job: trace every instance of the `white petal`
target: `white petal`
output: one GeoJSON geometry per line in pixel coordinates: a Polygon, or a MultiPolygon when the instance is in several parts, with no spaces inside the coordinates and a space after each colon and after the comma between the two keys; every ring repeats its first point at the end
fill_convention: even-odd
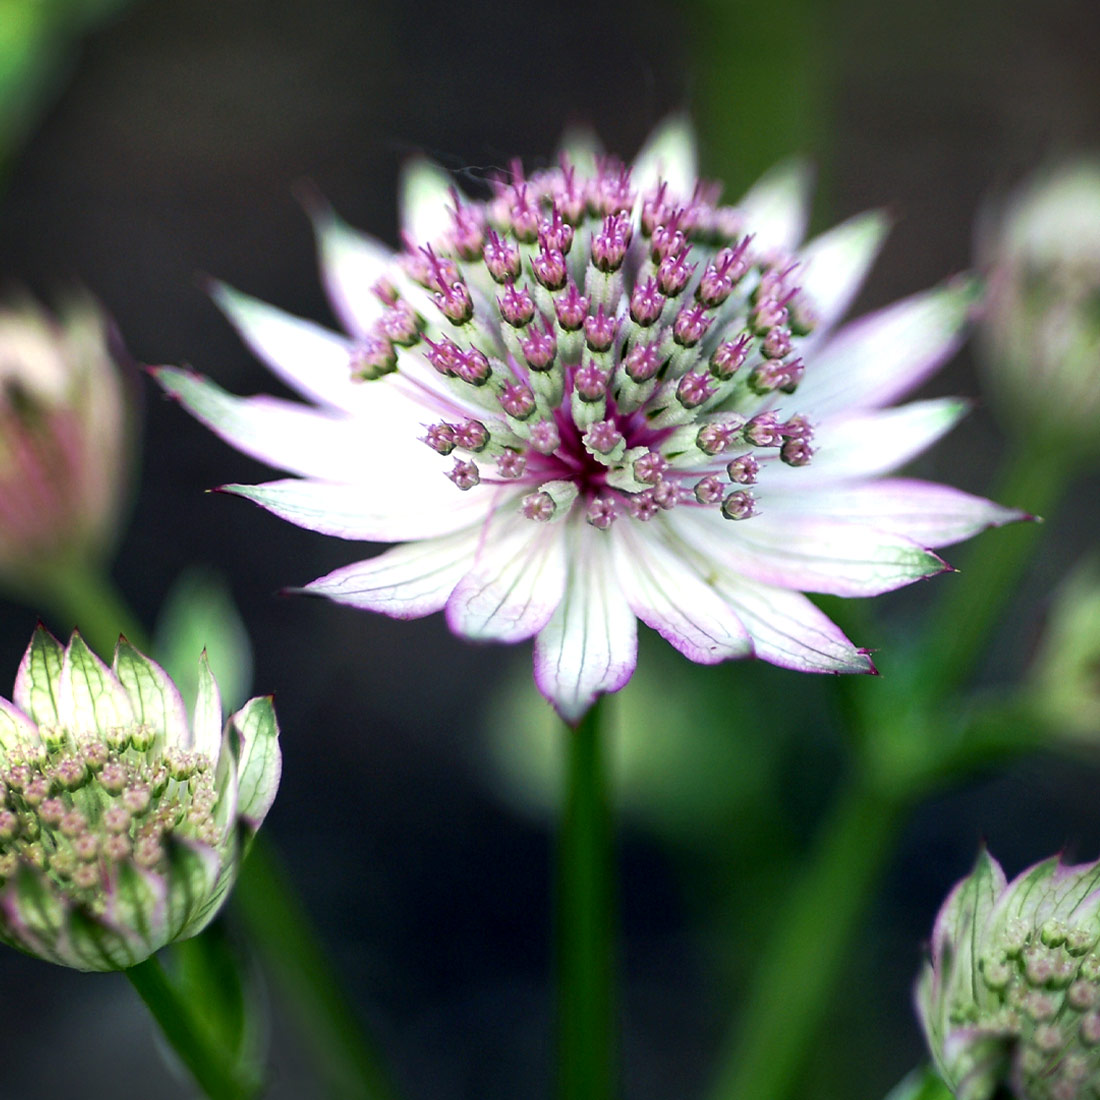
{"type": "Polygon", "coordinates": [[[127,692],[138,720],[145,724],[159,736],[163,734],[163,745],[188,746],[191,740],[186,711],[181,694],[163,668],[139,652],[121,638],[116,648],[113,665],[115,674],[127,692]]]}
{"type": "Polygon", "coordinates": [[[396,547],[373,558],[344,567],[312,582],[298,591],[324,596],[336,602],[383,613],[395,618],[410,619],[426,616],[442,609],[457,584],[472,566],[481,536],[480,526],[440,538],[429,539],[396,547]]]}
{"type": "MultiPolygon", "coordinates": [[[[242,398],[231,395],[203,376],[181,369],[165,367],[155,370],[155,377],[169,395],[178,400],[193,415],[235,448],[269,465],[298,474],[321,478],[353,477],[373,462],[384,461],[390,440],[378,438],[354,418],[267,396],[242,398]]],[[[414,435],[403,440],[406,446],[417,443],[414,435]]]]}
{"type": "Polygon", "coordinates": [[[348,339],[312,322],[292,315],[219,283],[213,289],[214,300],[237,329],[245,343],[284,382],[303,395],[339,408],[354,406],[360,388],[352,383],[350,375],[351,344],[348,339]]]}
{"type": "Polygon", "coordinates": [[[808,219],[812,172],[805,162],[798,160],[789,160],[780,163],[768,171],[736,205],[745,216],[745,232],[754,234],[753,251],[767,256],[791,252],[803,237],[808,219]]]}
{"type": "Polygon", "coordinates": [[[597,169],[597,159],[605,152],[597,135],[590,127],[583,125],[573,125],[566,129],[562,136],[558,151],[576,168],[578,176],[582,178],[593,175],[597,169]]]}
{"type": "Polygon", "coordinates": [[[79,634],[74,633],[66,651],[57,688],[57,722],[78,738],[104,732],[109,729],[128,726],[134,722],[134,710],[125,689],[113,673],[87,646],[79,634]]]}
{"type": "Polygon", "coordinates": [[[888,479],[866,483],[819,489],[807,494],[779,493],[769,501],[769,513],[828,516],[837,520],[862,524],[903,536],[925,547],[941,547],[967,539],[986,528],[1027,519],[1027,514],[944,485],[908,479],[888,479]]]}
{"type": "Polygon", "coordinates": [[[855,413],[830,419],[820,424],[815,433],[813,459],[808,466],[791,467],[779,462],[769,462],[761,476],[761,486],[766,484],[769,495],[774,491],[790,492],[809,491],[840,481],[869,479],[895,470],[924,451],[954,426],[969,409],[969,402],[956,398],[940,398],[906,404],[901,407],[855,413]]]}
{"type": "Polygon", "coordinates": [[[701,663],[715,663],[730,658],[750,656],[752,652],[752,640],[745,627],[729,605],[687,560],[670,550],[661,537],[661,530],[655,523],[639,531],[634,524],[622,523],[613,530],[613,539],[615,570],[634,614],[668,641],[688,659],[701,663]]]}
{"type": "Polygon", "coordinates": [[[64,662],[65,649],[44,626],[38,624],[18,669],[12,697],[15,706],[38,725],[57,725],[59,721],[59,704],[58,693],[60,677],[64,662]]]}
{"type": "Polygon", "coordinates": [[[325,288],[336,315],[347,330],[358,336],[365,336],[383,311],[384,305],[372,289],[392,264],[395,255],[385,245],[371,237],[350,228],[325,205],[311,211],[325,288]]]}
{"type": "Polygon", "coordinates": [[[874,666],[865,652],[855,647],[832,621],[807,598],[798,593],[762,585],[723,570],[716,581],[716,588],[731,604],[752,635],[756,657],[778,666],[803,672],[874,672],[874,666]]]}
{"type": "Polygon", "coordinates": [[[0,697],[0,749],[9,750],[17,744],[36,745],[40,739],[37,727],[17,706],[0,697]]]}
{"type": "Polygon", "coordinates": [[[810,349],[829,331],[847,310],[863,282],[868,270],[878,254],[889,227],[888,219],[883,212],[872,210],[851,218],[830,230],[814,238],[799,250],[800,264],[794,277],[813,308],[817,323],[813,333],[802,342],[800,350],[807,358],[810,349]]]}
{"type": "Polygon", "coordinates": [[[785,513],[761,514],[744,521],[728,521],[714,510],[680,509],[668,522],[704,561],[708,557],[741,576],[778,587],[848,596],[869,596],[896,589],[917,579],[941,572],[947,567],[940,558],[909,540],[867,527],[826,518],[785,513]]]}
{"type": "MultiPolygon", "coordinates": [[[[191,748],[215,761],[220,761],[223,727],[220,691],[209,666],[205,649],[200,656],[198,681],[193,715],[191,748]]],[[[225,767],[231,764],[231,760],[221,762],[220,766],[225,767]]]]}
{"type": "Polygon", "coordinates": [[[531,637],[544,627],[562,599],[566,580],[565,531],[560,524],[541,524],[502,510],[486,528],[474,565],[457,586],[447,603],[447,622],[453,631],[470,639],[515,642],[531,637]]]}
{"type": "Polygon", "coordinates": [[[650,135],[634,163],[631,180],[633,186],[641,195],[657,187],[661,181],[668,183],[670,199],[685,201],[691,198],[698,176],[696,142],[690,122],[683,115],[673,115],[661,122],[650,135]]]}
{"type": "Polygon", "coordinates": [[[399,190],[401,198],[401,228],[414,244],[421,246],[430,245],[451,228],[452,220],[450,209],[453,203],[450,191],[455,184],[444,170],[425,158],[417,157],[407,162],[402,168],[399,190]]]}
{"type": "Polygon", "coordinates": [[[636,619],[613,574],[609,544],[605,534],[585,524],[570,524],[570,575],[563,599],[549,622],[538,635],[534,647],[535,682],[565,721],[576,724],[599,695],[618,690],[628,681],[636,665],[637,651],[636,619]]]}
{"type": "Polygon", "coordinates": [[[355,484],[296,479],[269,482],[254,486],[235,484],[222,486],[220,490],[249,499],[288,522],[332,536],[359,541],[397,542],[449,534],[487,517],[509,492],[485,483],[464,491],[458,490],[439,469],[431,480],[406,478],[402,469],[393,471],[381,470],[376,478],[355,484]]]}
{"type": "Polygon", "coordinates": [[[864,409],[885,406],[916,387],[953,355],[962,341],[962,330],[974,303],[974,285],[968,280],[960,280],[909,297],[842,327],[807,362],[805,378],[798,391],[798,400],[821,417],[848,409],[864,409]]]}

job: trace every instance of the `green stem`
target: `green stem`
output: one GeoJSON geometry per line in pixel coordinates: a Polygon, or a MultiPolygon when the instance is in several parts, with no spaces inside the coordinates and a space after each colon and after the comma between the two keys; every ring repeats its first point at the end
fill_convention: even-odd
{"type": "Polygon", "coordinates": [[[600,719],[603,703],[598,701],[575,728],[565,729],[565,766],[564,798],[557,853],[557,925],[559,1092],[560,1100],[605,1100],[613,1095],[614,1022],[613,983],[613,864],[610,802],[600,719]]]}
{"type": "Polygon", "coordinates": [[[894,826],[903,808],[856,777],[845,787],[824,825],[817,845],[773,925],[743,1004],[741,1024],[728,1043],[710,1097],[714,1100],[782,1100],[793,1093],[868,898],[869,890],[893,844],[894,826]]]}
{"type": "Polygon", "coordinates": [[[239,1069],[225,1051],[213,1045],[198,1026],[191,1008],[179,995],[155,957],[151,957],[124,972],[158,1024],[164,1036],[210,1100],[246,1100],[258,1094],[258,1083],[244,1078],[239,1069]]]}
{"type": "MultiPolygon", "coordinates": [[[[972,546],[961,577],[943,579],[941,593],[923,638],[919,672],[914,681],[929,701],[945,696],[968,680],[984,651],[985,642],[1005,605],[1014,598],[1043,527],[1038,523],[1020,523],[985,536],[972,546]]],[[[1067,490],[1073,469],[1065,449],[1033,443],[1012,453],[993,499],[1011,506],[1023,508],[1038,516],[1052,514],[1067,490]]]]}
{"type": "Polygon", "coordinates": [[[375,1052],[365,1038],[360,1023],[316,937],[309,918],[295,894],[272,849],[262,836],[256,837],[242,867],[234,898],[268,970],[275,976],[296,1021],[313,1048],[316,1066],[328,1092],[332,1097],[383,1100],[395,1096],[375,1052]]]}

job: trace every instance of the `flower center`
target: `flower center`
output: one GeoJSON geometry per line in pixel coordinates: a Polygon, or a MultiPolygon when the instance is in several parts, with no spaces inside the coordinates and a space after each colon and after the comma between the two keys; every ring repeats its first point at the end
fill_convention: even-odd
{"type": "Polygon", "coordinates": [[[21,743],[8,748],[0,772],[0,882],[16,874],[20,864],[35,868],[95,911],[104,907],[104,890],[114,876],[116,864],[131,860],[147,870],[164,871],[167,863],[166,841],[173,835],[216,844],[214,765],[205,755],[175,749],[155,750],[153,732],[142,723],[108,731],[102,738],[76,739],[61,731],[43,730],[44,744],[21,743]]]}
{"type": "Polygon", "coordinates": [[[599,161],[587,176],[565,158],[559,167],[524,178],[520,169],[496,182],[489,202],[464,202],[454,193],[451,229],[426,245],[412,242],[377,291],[386,308],[373,333],[352,353],[352,376],[368,381],[397,371],[397,384],[415,387],[444,418],[426,426],[423,441],[453,462],[447,475],[461,491],[486,482],[515,484],[522,514],[541,523],[581,510],[591,524],[604,530],[621,515],[643,522],[677,506],[716,508],[731,521],[750,518],[757,509],[753,487],[776,461],[799,467],[812,460],[812,426],[786,404],[803,376],[797,343],[812,328],[812,311],[795,282],[796,263],[755,248],[738,210],[717,204],[716,189],[699,183],[690,196],[673,196],[664,183],[637,194],[628,170],[614,160],[599,161]]]}

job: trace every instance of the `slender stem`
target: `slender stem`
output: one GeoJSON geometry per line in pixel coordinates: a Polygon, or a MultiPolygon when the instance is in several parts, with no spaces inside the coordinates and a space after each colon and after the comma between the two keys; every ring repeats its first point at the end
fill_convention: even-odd
{"type": "MultiPolygon", "coordinates": [[[[1040,523],[1021,523],[989,534],[972,546],[961,577],[944,579],[939,599],[924,636],[919,674],[915,681],[929,700],[944,697],[967,680],[984,651],[984,643],[1006,604],[1013,599],[1043,529],[1040,523]]],[[[1063,448],[1035,444],[1017,448],[1010,457],[994,499],[1040,516],[1052,514],[1068,488],[1073,469],[1063,448]]]]}
{"type": "Polygon", "coordinates": [[[610,803],[600,720],[603,703],[598,701],[587,713],[577,728],[565,730],[565,756],[564,795],[557,853],[557,923],[559,1094],[560,1100],[606,1100],[613,1095],[614,1023],[613,982],[613,869],[610,803]]]}
{"type": "Polygon", "coordinates": [[[330,1095],[343,1099],[387,1100],[395,1095],[379,1060],[319,943],[306,911],[294,893],[272,849],[262,836],[256,837],[242,867],[234,898],[268,970],[275,976],[298,1026],[303,1030],[314,1051],[316,1066],[330,1095]]]}
{"type": "Polygon", "coordinates": [[[64,624],[64,629],[77,628],[92,649],[109,661],[113,654],[119,635],[123,633],[138,650],[147,651],[149,646],[147,633],[114,585],[103,566],[74,558],[62,561],[46,563],[27,578],[27,589],[16,594],[22,602],[31,605],[39,604],[64,624]]]}
{"type": "Polygon", "coordinates": [[[727,1044],[710,1100],[779,1100],[792,1095],[867,900],[870,887],[889,853],[901,806],[883,797],[857,776],[844,788],[822,830],[818,844],[772,926],[746,997],[740,1026],[727,1044]]]}
{"type": "Polygon", "coordinates": [[[195,1016],[190,1006],[180,997],[155,957],[150,958],[124,972],[158,1024],[164,1036],[210,1100],[246,1100],[258,1094],[259,1082],[243,1077],[240,1069],[225,1051],[215,1046],[197,1025],[195,1016]]]}

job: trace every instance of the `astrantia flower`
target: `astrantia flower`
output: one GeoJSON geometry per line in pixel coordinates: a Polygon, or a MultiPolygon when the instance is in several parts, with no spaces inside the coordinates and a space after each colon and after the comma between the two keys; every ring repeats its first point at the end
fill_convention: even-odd
{"type": "Polygon", "coordinates": [[[158,372],[163,387],[234,446],[299,477],[231,490],[300,525],[343,538],[405,543],[308,584],[305,591],[405,619],[444,610],[451,628],[466,638],[514,642],[534,636],[536,682],[565,718],[576,721],[598,694],[622,687],[636,664],[636,617],[658,631],[689,658],[703,663],[750,655],[806,671],[874,671],[871,662],[800,591],[859,596],[881,593],[945,568],[930,550],[1017,515],[952,489],[910,480],[875,480],[923,450],[962,416],[964,402],[935,399],[888,411],[883,406],[921,381],[955,349],[973,291],[961,283],[930,291],[833,333],[884,236],[880,214],[859,216],[797,251],[806,213],[804,173],[788,167],[763,180],[736,206],[718,205],[718,187],[695,181],[692,138],[676,123],[656,135],[631,170],[610,157],[563,156],[558,166],[526,175],[518,165],[494,182],[490,199],[467,200],[427,163],[411,166],[405,182],[404,249],[396,255],[322,211],[316,217],[323,271],[332,303],[350,335],[340,336],[222,287],[215,297],[252,349],[316,407],[265,397],[237,399],[201,377],[169,367],[158,372]]]}
{"type": "Polygon", "coordinates": [[[131,443],[130,412],[107,320],[89,298],[70,300],[56,319],[30,300],[0,307],[0,579],[18,587],[46,565],[77,558],[86,562],[101,557],[115,539],[131,443]]]}
{"type": "Polygon", "coordinates": [[[1034,866],[1008,884],[999,863],[983,851],[973,872],[954,888],[936,919],[929,960],[917,986],[918,1010],[935,1063],[958,1100],[990,1100],[1004,1086],[1022,1100],[1075,1100],[1100,1093],[1100,863],[1066,867],[1054,858],[1034,866]]]}
{"type": "Polygon", "coordinates": [[[270,698],[253,698],[223,726],[219,692],[203,656],[193,722],[188,720],[180,693],[162,669],[120,638],[110,670],[91,652],[77,633],[65,648],[41,627],[35,633],[18,672],[12,702],[0,698],[0,939],[41,958],[83,970],[115,970],[135,965],[170,942],[195,935],[216,915],[236,877],[243,848],[262,822],[274,798],[280,775],[278,731],[270,698]]]}

